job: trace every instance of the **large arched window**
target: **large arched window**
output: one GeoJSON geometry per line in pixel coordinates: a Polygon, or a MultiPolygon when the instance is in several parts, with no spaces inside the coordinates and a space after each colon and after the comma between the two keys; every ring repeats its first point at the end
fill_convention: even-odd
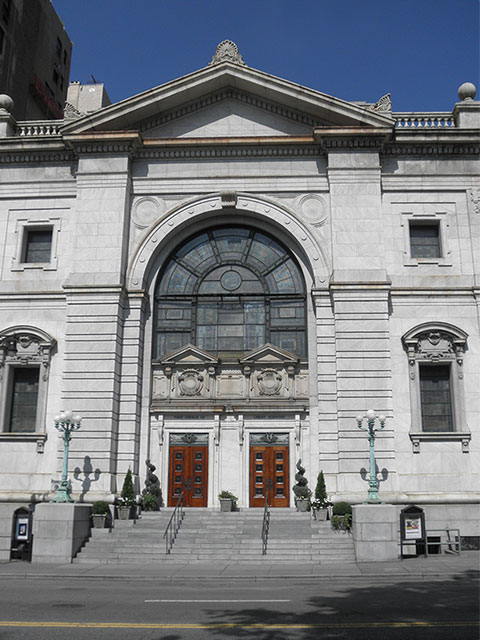
{"type": "Polygon", "coordinates": [[[186,344],[190,343],[224,358],[235,358],[265,343],[269,342],[301,357],[306,358],[305,329],[305,285],[299,268],[288,250],[264,233],[240,226],[231,226],[214,229],[197,235],[186,242],[170,256],[157,284],[156,291],[156,339],[153,356],[158,358],[186,344]]]}

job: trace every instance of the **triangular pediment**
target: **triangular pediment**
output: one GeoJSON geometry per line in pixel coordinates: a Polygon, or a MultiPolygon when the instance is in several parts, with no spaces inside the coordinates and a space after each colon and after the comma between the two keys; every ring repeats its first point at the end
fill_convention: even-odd
{"type": "Polygon", "coordinates": [[[314,126],[351,127],[393,127],[393,120],[384,113],[378,113],[362,105],[345,101],[248,67],[230,62],[223,62],[205,68],[96,111],[67,124],[62,128],[62,132],[69,135],[98,132],[138,131],[147,138],[204,137],[236,136],[235,131],[241,131],[244,136],[299,135],[306,131],[311,133],[314,126]]]}
{"type": "Polygon", "coordinates": [[[257,363],[270,364],[280,363],[285,364],[293,364],[299,362],[299,357],[287,351],[269,343],[266,343],[246,354],[246,355],[238,361],[244,365],[257,363]]]}
{"type": "Polygon", "coordinates": [[[313,122],[300,114],[285,109],[281,109],[278,105],[270,104],[265,109],[265,102],[255,97],[239,93],[232,90],[227,90],[221,93],[208,96],[198,101],[195,110],[184,116],[182,108],[157,119],[150,124],[146,122],[142,127],[142,138],[175,138],[190,137],[190,138],[275,136],[282,135],[306,135],[311,134],[313,122]],[[246,101],[241,101],[244,96],[246,101]]]}
{"type": "Polygon", "coordinates": [[[203,350],[196,346],[191,344],[188,344],[166,355],[160,360],[162,364],[166,365],[171,364],[187,364],[191,365],[196,364],[204,364],[213,365],[219,362],[218,358],[212,354],[203,350]]]}

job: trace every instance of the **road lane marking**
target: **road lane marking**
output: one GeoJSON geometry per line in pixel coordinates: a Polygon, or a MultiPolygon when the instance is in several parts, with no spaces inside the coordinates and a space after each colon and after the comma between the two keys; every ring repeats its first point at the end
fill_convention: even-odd
{"type": "Polygon", "coordinates": [[[49,628],[91,628],[114,629],[174,629],[178,630],[201,629],[265,629],[269,630],[280,629],[285,630],[343,628],[396,628],[459,627],[475,627],[480,626],[478,621],[466,622],[439,622],[417,621],[386,622],[330,623],[281,624],[255,623],[250,624],[230,623],[138,623],[98,622],[62,622],[52,621],[48,622],[36,621],[0,621],[0,627],[49,628]]]}
{"type": "Polygon", "coordinates": [[[146,603],[282,603],[291,602],[291,600],[287,599],[149,599],[143,601],[146,603]]]}

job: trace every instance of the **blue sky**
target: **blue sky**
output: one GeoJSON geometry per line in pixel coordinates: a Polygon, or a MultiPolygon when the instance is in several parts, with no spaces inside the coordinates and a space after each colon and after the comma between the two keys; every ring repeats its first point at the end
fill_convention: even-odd
{"type": "Polygon", "coordinates": [[[89,83],[91,73],[98,82],[104,82],[112,101],[120,100],[205,66],[209,62],[217,44],[225,38],[235,41],[245,61],[249,66],[346,100],[375,101],[382,95],[390,91],[394,111],[450,111],[457,99],[457,87],[468,80],[476,84],[479,99],[479,0],[80,0],[51,0],[74,44],[70,79],[89,83]]]}

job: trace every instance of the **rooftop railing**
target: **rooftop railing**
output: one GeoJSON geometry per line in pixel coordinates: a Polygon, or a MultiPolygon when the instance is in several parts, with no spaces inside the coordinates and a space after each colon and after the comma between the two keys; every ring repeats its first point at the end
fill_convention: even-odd
{"type": "MultiPolygon", "coordinates": [[[[451,112],[393,112],[392,117],[396,122],[396,129],[420,129],[424,130],[433,129],[450,129],[456,127],[454,118],[451,112]]],[[[16,135],[20,137],[37,137],[56,136],[60,135],[60,128],[64,125],[64,120],[48,120],[44,121],[29,121],[17,123],[16,130],[16,135]]]]}
{"type": "Polygon", "coordinates": [[[60,127],[64,124],[64,120],[46,120],[44,121],[34,121],[18,122],[16,128],[16,135],[21,137],[56,136],[60,134],[60,127]]]}
{"type": "Polygon", "coordinates": [[[454,118],[451,112],[395,112],[391,115],[396,121],[396,129],[444,129],[455,128],[455,123],[454,118]]]}

